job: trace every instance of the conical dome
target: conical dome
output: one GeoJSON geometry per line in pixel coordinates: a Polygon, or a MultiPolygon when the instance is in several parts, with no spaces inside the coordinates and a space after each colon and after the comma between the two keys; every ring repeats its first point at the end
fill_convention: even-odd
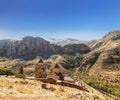
{"type": "Polygon", "coordinates": [[[60,66],[56,63],[54,67],[55,68],[60,68],[60,66]]]}
{"type": "Polygon", "coordinates": [[[43,62],[42,58],[40,58],[38,63],[43,63],[43,62]]]}

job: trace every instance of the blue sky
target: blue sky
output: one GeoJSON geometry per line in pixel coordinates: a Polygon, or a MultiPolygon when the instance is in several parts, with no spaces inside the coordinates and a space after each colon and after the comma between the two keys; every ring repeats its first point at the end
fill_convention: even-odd
{"type": "Polygon", "coordinates": [[[115,30],[119,30],[120,28],[120,0],[0,0],[0,39],[16,38],[20,38],[26,36],[37,36],[45,38],[68,38],[66,37],[72,38],[76,38],[82,40],[87,40],[98,39],[100,38],[109,32],[115,30]]]}

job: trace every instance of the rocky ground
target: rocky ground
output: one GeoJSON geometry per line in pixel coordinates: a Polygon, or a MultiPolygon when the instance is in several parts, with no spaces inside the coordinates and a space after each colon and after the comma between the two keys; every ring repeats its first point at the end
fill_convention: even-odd
{"type": "Polygon", "coordinates": [[[59,86],[57,85],[46,84],[47,89],[42,88],[43,83],[39,81],[33,80],[29,80],[27,79],[25,80],[17,78],[12,78],[0,77],[0,100],[113,100],[105,96],[99,92],[92,88],[86,85],[87,89],[88,87],[89,93],[84,91],[79,90],[72,88],[59,86]]]}

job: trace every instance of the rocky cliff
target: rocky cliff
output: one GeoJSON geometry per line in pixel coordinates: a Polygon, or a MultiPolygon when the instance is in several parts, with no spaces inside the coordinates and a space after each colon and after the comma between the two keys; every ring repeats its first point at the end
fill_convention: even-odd
{"type": "Polygon", "coordinates": [[[57,45],[51,44],[47,41],[39,37],[32,37],[29,36],[25,37],[21,40],[0,40],[0,56],[3,56],[13,58],[18,58],[31,59],[36,57],[37,56],[42,56],[44,58],[48,58],[50,55],[55,54],[67,54],[71,53],[73,54],[78,53],[82,53],[82,54],[86,53],[90,51],[89,47],[83,44],[75,44],[64,46],[62,47],[57,45]]]}

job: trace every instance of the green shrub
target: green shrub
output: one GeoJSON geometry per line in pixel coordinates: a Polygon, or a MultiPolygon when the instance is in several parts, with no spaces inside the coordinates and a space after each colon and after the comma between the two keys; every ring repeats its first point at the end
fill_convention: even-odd
{"type": "Polygon", "coordinates": [[[17,73],[17,72],[11,69],[7,68],[0,68],[0,75],[6,75],[7,76],[12,75],[16,75],[17,73]]]}
{"type": "Polygon", "coordinates": [[[20,64],[18,71],[18,75],[17,73],[16,77],[25,79],[26,77],[25,73],[24,72],[23,66],[21,65],[20,64]]]}
{"type": "Polygon", "coordinates": [[[102,93],[102,91],[116,96],[120,97],[120,85],[113,84],[109,84],[105,82],[101,81],[97,81],[90,79],[88,80],[84,80],[84,82],[96,89],[100,90],[102,93]]]}
{"type": "Polygon", "coordinates": [[[20,66],[19,68],[19,72],[18,73],[20,74],[24,74],[23,67],[24,66],[20,66]]]}
{"type": "Polygon", "coordinates": [[[77,79],[81,78],[85,83],[94,88],[100,91],[101,92],[108,94],[111,94],[115,96],[120,97],[120,85],[116,84],[109,83],[105,81],[102,81],[98,80],[93,77],[89,77],[87,74],[83,74],[78,71],[72,70],[69,71],[70,76],[75,77],[79,78],[77,79]]]}
{"type": "Polygon", "coordinates": [[[71,56],[73,55],[64,55],[63,57],[65,58],[67,65],[68,66],[63,66],[67,69],[72,69],[76,67],[80,66],[81,63],[83,59],[83,56],[81,55],[71,56]]]}

